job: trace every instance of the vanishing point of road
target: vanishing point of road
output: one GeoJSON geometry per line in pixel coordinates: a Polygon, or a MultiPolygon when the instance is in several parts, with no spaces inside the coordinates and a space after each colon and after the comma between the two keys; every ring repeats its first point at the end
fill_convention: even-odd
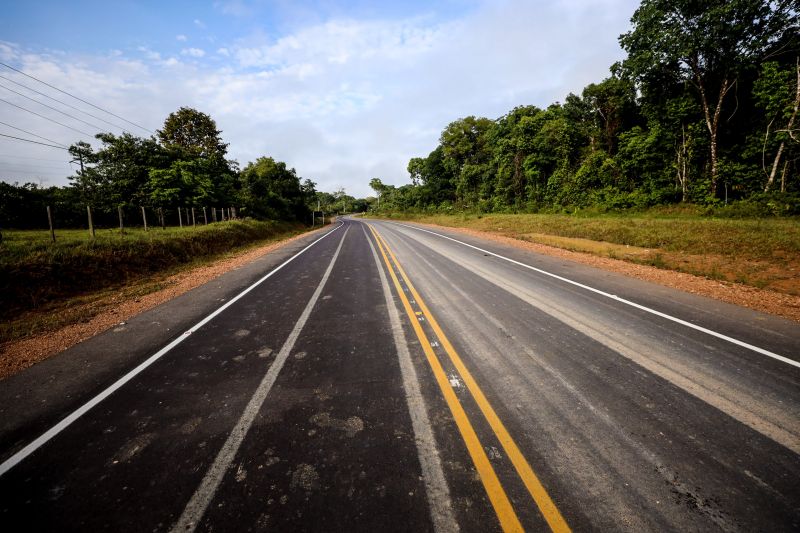
{"type": "Polygon", "coordinates": [[[0,383],[0,530],[5,531],[675,531],[799,531],[800,520],[800,325],[786,320],[557,259],[451,233],[403,223],[345,218],[0,383]]]}

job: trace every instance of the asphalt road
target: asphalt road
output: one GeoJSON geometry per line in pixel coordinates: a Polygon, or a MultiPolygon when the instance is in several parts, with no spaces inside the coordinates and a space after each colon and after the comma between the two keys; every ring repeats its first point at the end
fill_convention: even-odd
{"type": "Polygon", "coordinates": [[[391,222],[344,219],[0,383],[0,531],[497,531],[501,530],[692,531],[800,531],[800,326],[792,322],[583,266],[475,239],[391,222]]]}

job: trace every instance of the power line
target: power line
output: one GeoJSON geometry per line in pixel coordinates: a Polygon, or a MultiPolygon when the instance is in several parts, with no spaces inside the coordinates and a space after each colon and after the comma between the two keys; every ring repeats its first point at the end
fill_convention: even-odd
{"type": "Polygon", "coordinates": [[[63,159],[54,159],[34,157],[6,154],[0,153],[0,159],[6,158],[17,159],[33,160],[38,161],[59,162],[68,162],[63,159]]]}
{"type": "Polygon", "coordinates": [[[43,103],[24,94],[9,88],[2,84],[0,84],[0,88],[1,87],[13,93],[23,97],[36,103],[43,106],[53,110],[72,119],[76,120],[100,131],[103,131],[104,128],[88,122],[67,113],[60,110],[56,108],[43,103]]]}
{"type": "Polygon", "coordinates": [[[49,87],[97,109],[150,133],[153,134],[154,132],[148,129],[111,112],[76,96],[70,93],[41,80],[7,64],[0,61],[0,65],[4,66],[23,75],[41,83],[49,87]]]}
{"type": "Polygon", "coordinates": [[[0,79],[8,81],[35,93],[45,97],[84,114],[121,130],[124,132],[125,128],[104,119],[63,101],[53,97],[26,85],[9,78],[0,75],[0,79]]]}
{"type": "Polygon", "coordinates": [[[57,121],[23,107],[0,98],[0,101],[23,110],[64,127],[82,134],[93,138],[95,134],[88,133],[57,121]]]}
{"type": "MultiPolygon", "coordinates": [[[[0,168],[9,171],[26,171],[29,169],[42,169],[49,170],[53,172],[64,171],[69,168],[53,166],[37,165],[7,164],[0,160],[0,168]]],[[[37,172],[44,170],[36,170],[37,172]]]]}
{"type": "Polygon", "coordinates": [[[0,133],[0,136],[26,142],[47,146],[64,150],[68,150],[62,146],[48,144],[32,140],[13,136],[0,133]]]}
{"type": "MultiPolygon", "coordinates": [[[[30,132],[9,124],[0,121],[0,125],[1,124],[16,130],[49,142],[55,144],[60,145],[61,143],[52,140],[34,133],[30,132]]],[[[61,146],[65,148],[67,146],[61,146]]]]}

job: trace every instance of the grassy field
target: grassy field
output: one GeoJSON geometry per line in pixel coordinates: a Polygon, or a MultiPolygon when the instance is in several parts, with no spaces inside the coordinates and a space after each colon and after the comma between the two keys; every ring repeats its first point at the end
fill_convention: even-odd
{"type": "Polygon", "coordinates": [[[444,226],[468,228],[577,251],[615,258],[705,276],[710,278],[737,282],[790,294],[800,294],[800,220],[793,218],[735,219],[710,218],[692,214],[655,211],[643,214],[589,215],[514,214],[403,216],[396,217],[444,226]]]}
{"type": "Polygon", "coordinates": [[[87,230],[59,230],[55,244],[51,242],[48,231],[3,231],[3,241],[0,247],[0,342],[27,335],[59,322],[58,316],[39,316],[63,312],[67,315],[68,308],[102,297],[116,290],[134,295],[159,289],[159,279],[178,270],[215,259],[227,253],[267,241],[288,237],[307,230],[303,225],[282,222],[234,221],[212,224],[206,226],[144,230],[131,228],[121,235],[118,229],[97,231],[95,239],[91,239],[87,230]]]}

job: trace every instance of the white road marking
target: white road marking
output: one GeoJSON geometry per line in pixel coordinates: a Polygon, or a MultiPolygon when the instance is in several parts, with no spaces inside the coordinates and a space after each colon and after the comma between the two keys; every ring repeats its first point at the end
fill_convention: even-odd
{"type": "Polygon", "coordinates": [[[659,311],[595,288],[512,259],[467,243],[448,236],[425,229],[401,223],[392,223],[405,227],[428,233],[454,242],[525,268],[581,288],[660,317],[712,336],[750,350],[798,368],[800,368],[800,362],[739,340],[659,311]]]}
{"type": "Polygon", "coordinates": [[[185,508],[180,518],[170,531],[177,532],[193,532],[198,525],[244,440],[277,378],[295,343],[307,321],[331,273],[349,229],[347,228],[321,280],[284,344],[251,398],[237,423],[232,430],[203,479],[185,508]]]}
{"type": "Polygon", "coordinates": [[[444,475],[440,459],[424,399],[419,388],[418,378],[410,356],[399,313],[395,304],[381,261],[364,225],[362,226],[377,266],[383,290],[399,360],[402,378],[423,477],[433,525],[436,532],[451,532],[458,531],[459,527],[453,514],[449,490],[444,475]]]}
{"type": "Polygon", "coordinates": [[[100,403],[160,358],[186,339],[191,334],[213,319],[241,298],[313,246],[342,227],[340,225],[313,242],[278,266],[215,311],[193,326],[187,331],[137,366],[96,396],[64,418],[51,428],[9,458],[0,465],[0,477],[6,473],[94,407],[100,403]]]}
{"type": "MultiPolygon", "coordinates": [[[[800,453],[800,425],[785,405],[731,386],[703,368],[693,367],[663,348],[631,337],[610,334],[611,328],[582,314],[563,310],[557,305],[551,305],[547,299],[539,297],[536,292],[520,284],[516,284],[481,267],[480,258],[476,256],[458,263],[484,279],[586,336],[662,378],[683,390],[796,453],[800,453]]],[[[465,300],[470,301],[471,297],[440,271],[412,247],[413,252],[429,271],[437,275],[465,300]]],[[[523,343],[520,348],[534,361],[570,390],[572,386],[523,343]]],[[[503,325],[478,303],[473,300],[471,304],[479,314],[501,331],[505,331],[503,325]]],[[[453,260],[453,255],[440,251],[444,257],[453,260]]]]}

